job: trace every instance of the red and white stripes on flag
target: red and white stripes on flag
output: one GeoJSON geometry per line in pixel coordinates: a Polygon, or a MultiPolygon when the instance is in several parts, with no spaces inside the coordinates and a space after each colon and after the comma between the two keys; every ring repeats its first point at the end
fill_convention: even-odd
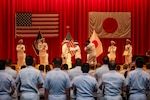
{"type": "Polygon", "coordinates": [[[26,13],[22,12],[20,13],[16,13],[15,16],[15,36],[18,37],[36,37],[38,32],[40,31],[44,37],[54,37],[59,36],[59,14],[38,14],[26,13]]]}
{"type": "Polygon", "coordinates": [[[71,47],[75,48],[73,47],[75,47],[74,42],[73,40],[70,40],[67,45],[69,49],[69,54],[70,52],[71,56],[74,56],[75,55],[75,51],[71,51],[70,48],[71,47]]]}
{"type": "Polygon", "coordinates": [[[90,12],[89,15],[89,34],[92,34],[94,29],[97,33],[100,38],[131,38],[131,12],[90,12]]]}
{"type": "Polygon", "coordinates": [[[70,40],[69,41],[67,44],[69,50],[69,54],[70,52],[71,56],[74,56],[75,55],[75,51],[70,50],[70,47],[74,48],[75,47],[74,42],[74,40],[72,38],[70,33],[68,32],[66,36],[66,40],[70,40]]]}

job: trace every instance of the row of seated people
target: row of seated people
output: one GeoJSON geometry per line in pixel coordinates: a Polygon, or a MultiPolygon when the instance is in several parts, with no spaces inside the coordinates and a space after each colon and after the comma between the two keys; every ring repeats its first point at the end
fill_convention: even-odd
{"type": "MultiPolygon", "coordinates": [[[[6,70],[4,71],[13,77],[12,81],[16,79],[17,87],[15,91],[15,85],[11,83],[11,90],[13,92],[8,92],[8,90],[10,91],[8,87],[6,86],[8,89],[4,89],[6,83],[2,83],[5,79],[1,77],[0,79],[1,83],[0,92],[0,100],[18,100],[16,99],[24,100],[28,99],[33,100],[68,100],[72,99],[73,100],[86,100],[84,99],[90,100],[122,100],[120,99],[126,100],[130,99],[131,100],[148,100],[149,96],[146,90],[149,86],[148,82],[150,82],[150,75],[146,72],[149,68],[145,71],[143,69],[139,72],[135,78],[135,81],[139,80],[137,81],[140,83],[132,82],[130,82],[130,77],[132,80],[132,75],[136,76],[132,74],[128,76],[129,72],[136,69],[142,68],[143,65],[141,58],[137,59],[137,68],[134,66],[124,65],[124,70],[120,70],[120,66],[118,65],[117,67],[116,62],[112,61],[109,61],[109,59],[106,55],[103,59],[103,64],[95,69],[87,63],[82,63],[82,59],[76,59],[75,62],[75,67],[71,69],[68,69],[68,65],[66,64],[62,65],[62,63],[61,58],[55,58],[53,61],[53,65],[54,69],[52,71],[49,66],[45,67],[43,66],[45,65],[39,65],[40,75],[40,76],[36,76],[38,72],[36,68],[27,69],[33,65],[32,63],[33,57],[31,56],[27,56],[26,60],[27,66],[22,66],[22,68],[18,73],[14,70],[11,69],[11,60],[9,59],[5,61],[5,66],[7,67],[3,68],[3,62],[4,61],[0,60],[0,65],[1,69],[0,70],[6,70]],[[12,96],[7,97],[4,92],[8,93],[12,96]],[[44,70],[46,67],[46,73],[44,70]],[[64,89],[66,91],[64,91],[60,89],[64,89]],[[63,94],[64,92],[65,96],[61,94],[63,94]],[[133,83],[134,86],[132,86],[132,83],[133,83]],[[144,80],[144,79],[144,78],[148,80],[144,80]],[[36,95],[34,94],[38,94],[38,96],[36,95]],[[142,76],[138,77],[140,75],[142,76]],[[134,90],[131,89],[134,88],[134,90]],[[40,77],[41,76],[42,80],[40,77]],[[137,80],[136,79],[138,76],[137,80]],[[39,96],[40,98],[37,97],[39,96]]],[[[2,76],[3,74],[4,73],[0,73],[2,76]]],[[[6,76],[8,75],[3,75],[6,76]]]]}

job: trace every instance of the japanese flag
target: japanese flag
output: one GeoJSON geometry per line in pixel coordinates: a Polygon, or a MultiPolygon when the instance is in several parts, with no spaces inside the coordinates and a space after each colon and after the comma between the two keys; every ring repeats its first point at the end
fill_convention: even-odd
{"type": "Polygon", "coordinates": [[[97,35],[97,34],[94,29],[93,33],[90,38],[90,41],[95,44],[96,51],[96,55],[97,57],[103,53],[103,47],[101,42],[98,36],[97,35]]]}
{"type": "Polygon", "coordinates": [[[89,34],[92,34],[93,30],[94,29],[95,29],[99,37],[100,36],[102,38],[131,38],[131,12],[90,12],[89,15],[89,34]]]}

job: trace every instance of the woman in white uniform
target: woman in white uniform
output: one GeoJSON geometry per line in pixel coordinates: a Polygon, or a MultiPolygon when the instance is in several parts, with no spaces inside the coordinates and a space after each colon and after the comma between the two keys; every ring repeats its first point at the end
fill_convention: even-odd
{"type": "Polygon", "coordinates": [[[116,57],[116,53],[117,47],[114,45],[116,44],[115,41],[111,40],[111,42],[110,40],[111,46],[109,46],[108,51],[109,52],[108,56],[110,61],[115,61],[116,57]]]}

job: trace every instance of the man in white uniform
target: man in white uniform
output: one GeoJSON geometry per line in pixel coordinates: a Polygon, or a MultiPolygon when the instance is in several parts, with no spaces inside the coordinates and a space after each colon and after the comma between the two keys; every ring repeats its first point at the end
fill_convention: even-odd
{"type": "Polygon", "coordinates": [[[24,53],[25,49],[25,45],[23,43],[23,39],[20,39],[18,42],[18,44],[16,48],[17,53],[17,57],[18,61],[17,60],[17,65],[19,68],[23,65],[25,65],[25,60],[26,54],[24,53]]]}
{"type": "Polygon", "coordinates": [[[75,46],[74,48],[70,47],[71,52],[72,51],[75,51],[75,59],[80,58],[81,60],[81,52],[78,42],[74,42],[75,46]]]}
{"type": "Polygon", "coordinates": [[[125,48],[123,55],[124,57],[125,55],[125,64],[130,64],[132,61],[132,48],[131,41],[128,39],[126,39],[126,43],[125,48]]]}
{"type": "Polygon", "coordinates": [[[49,64],[48,59],[48,52],[47,54],[48,46],[46,42],[45,43],[45,38],[43,38],[39,40],[38,45],[39,54],[40,64],[46,66],[44,65],[48,65],[49,64]]]}
{"type": "Polygon", "coordinates": [[[115,41],[111,40],[111,42],[110,40],[111,46],[109,46],[108,51],[109,52],[108,56],[110,61],[115,61],[116,57],[116,51],[117,47],[115,45],[115,41]]]}
{"type": "Polygon", "coordinates": [[[88,62],[91,66],[93,64],[94,65],[98,64],[97,63],[96,51],[95,46],[92,42],[89,41],[91,40],[87,40],[86,43],[86,47],[83,49],[88,53],[87,56],[87,64],[88,62]]]}
{"type": "Polygon", "coordinates": [[[62,46],[62,58],[63,62],[61,63],[65,64],[68,64],[68,68],[71,68],[72,67],[71,54],[69,53],[69,49],[67,45],[69,41],[70,40],[65,40],[62,46]]]}

